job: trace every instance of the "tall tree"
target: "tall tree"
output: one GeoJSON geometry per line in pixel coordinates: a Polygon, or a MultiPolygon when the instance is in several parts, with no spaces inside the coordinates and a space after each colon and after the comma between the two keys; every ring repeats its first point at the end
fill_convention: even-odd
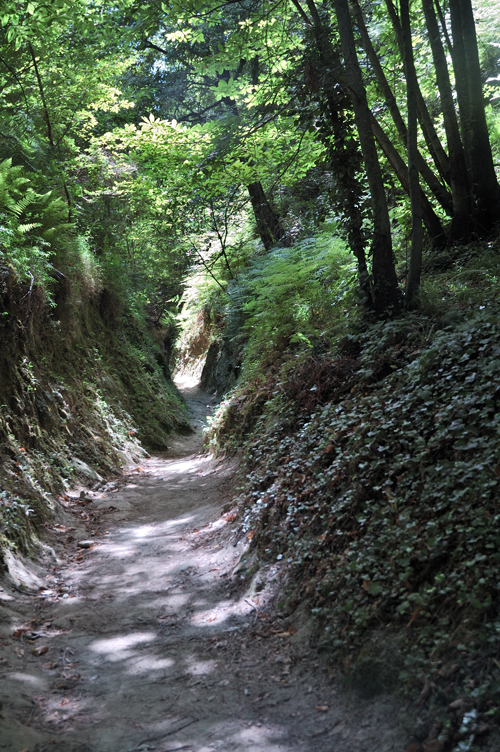
{"type": "Polygon", "coordinates": [[[476,202],[475,218],[478,232],[483,235],[488,235],[498,222],[500,214],[500,188],[496,177],[485,114],[483,88],[474,17],[470,0],[450,0],[449,6],[453,40],[453,62],[459,99],[462,131],[465,143],[470,155],[470,165],[473,194],[476,202]]]}
{"type": "Polygon", "coordinates": [[[418,85],[414,61],[412,42],[409,0],[400,0],[401,15],[404,51],[404,63],[406,79],[408,124],[407,132],[408,176],[412,221],[410,258],[406,284],[405,307],[409,308],[420,283],[422,260],[422,203],[420,197],[420,191],[418,166],[418,152],[417,95],[418,85]]]}
{"type": "MultiPolygon", "coordinates": [[[[449,159],[443,147],[420,87],[417,88],[417,96],[418,118],[428,148],[436,167],[444,182],[450,184],[450,170],[449,159]]],[[[404,58],[404,48],[401,22],[395,6],[392,0],[386,0],[386,5],[393,29],[400,55],[402,61],[404,58]]]]}
{"type": "Polygon", "coordinates": [[[380,314],[397,313],[400,308],[399,293],[394,263],[390,222],[384,184],[371,124],[371,114],[368,104],[357,53],[349,9],[348,0],[335,0],[335,10],[344,59],[345,75],[354,111],[371,197],[373,217],[372,265],[375,311],[380,314]]]}
{"type": "Polygon", "coordinates": [[[446,134],[450,164],[450,177],[453,205],[453,212],[451,234],[453,240],[466,240],[470,237],[472,210],[471,195],[464,153],[454,106],[453,95],[445,53],[440,35],[436,16],[432,0],[422,0],[422,4],[434,63],[436,77],[441,103],[446,134]]]}
{"type": "MultiPolygon", "coordinates": [[[[369,60],[385,103],[390,113],[399,135],[403,143],[407,144],[407,128],[401,113],[394,93],[390,85],[379,57],[370,37],[358,0],[353,0],[350,5],[360,34],[361,41],[369,60]]],[[[451,197],[447,189],[436,176],[421,153],[417,155],[419,172],[442,207],[450,217],[453,213],[453,207],[451,197]]]]}

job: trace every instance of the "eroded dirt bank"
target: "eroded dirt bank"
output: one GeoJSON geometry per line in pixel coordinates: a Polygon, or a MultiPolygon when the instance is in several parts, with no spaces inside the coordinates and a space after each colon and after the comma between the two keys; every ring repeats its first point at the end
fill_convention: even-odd
{"type": "Polygon", "coordinates": [[[175,750],[245,752],[406,752],[408,736],[401,724],[396,706],[389,698],[370,701],[343,700],[335,674],[329,673],[308,646],[306,628],[275,615],[271,605],[279,573],[273,566],[244,589],[238,567],[242,544],[236,544],[231,528],[231,514],[222,512],[231,498],[234,465],[211,459],[201,452],[201,427],[208,408],[206,395],[196,392],[188,394],[195,434],[175,439],[167,456],[150,458],[135,470],[79,500],[77,491],[69,500],[65,518],[51,532],[59,564],[32,576],[35,588],[29,596],[6,584],[0,592],[1,643],[0,648],[0,750],[15,752],[171,752],[175,750]]]}

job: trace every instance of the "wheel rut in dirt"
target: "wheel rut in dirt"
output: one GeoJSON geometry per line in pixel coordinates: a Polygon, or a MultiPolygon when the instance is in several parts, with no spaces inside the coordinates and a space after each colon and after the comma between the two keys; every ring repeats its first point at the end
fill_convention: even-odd
{"type": "Polygon", "coordinates": [[[245,587],[237,568],[243,546],[233,538],[231,514],[222,511],[232,497],[234,466],[201,453],[201,427],[208,411],[208,396],[196,392],[188,394],[195,434],[174,439],[169,456],[149,458],[141,466],[93,494],[82,512],[77,496],[70,502],[74,520],[88,517],[85,535],[93,542],[90,549],[78,548],[78,529],[67,536],[61,563],[48,573],[39,593],[30,597],[3,588],[2,612],[0,750],[15,752],[171,752],[175,750],[238,752],[386,752],[406,749],[406,736],[397,721],[397,706],[388,698],[364,702],[343,699],[335,680],[309,648],[304,631],[276,614],[271,606],[280,575],[277,566],[267,565],[256,586],[245,587]]]}

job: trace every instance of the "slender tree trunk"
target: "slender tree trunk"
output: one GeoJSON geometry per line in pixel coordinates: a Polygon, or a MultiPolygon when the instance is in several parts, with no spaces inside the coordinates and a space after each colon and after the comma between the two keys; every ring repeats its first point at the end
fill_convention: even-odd
{"type": "MultiPolygon", "coordinates": [[[[360,34],[362,43],[374,72],[380,89],[402,142],[406,145],[407,141],[407,128],[399,109],[398,105],[377,54],[371,41],[358,0],[354,0],[350,3],[360,34]]],[[[420,153],[417,155],[419,173],[443,208],[450,217],[453,213],[453,206],[452,199],[448,191],[441,183],[420,153]]]]}
{"type": "MultiPolygon", "coordinates": [[[[418,119],[428,148],[438,171],[445,183],[450,184],[450,166],[448,157],[442,145],[420,89],[418,86],[417,96],[418,119]]],[[[386,5],[395,33],[396,40],[399,48],[402,60],[404,58],[404,51],[402,35],[401,23],[395,7],[392,0],[386,0],[386,5]]]]}
{"type": "Polygon", "coordinates": [[[451,52],[460,119],[462,137],[465,149],[466,157],[470,176],[472,177],[472,162],[471,158],[472,150],[470,138],[470,129],[468,125],[470,122],[470,111],[469,88],[461,15],[457,3],[452,3],[450,7],[450,15],[453,39],[453,44],[451,52]]]}
{"type": "MultiPolygon", "coordinates": [[[[47,138],[52,152],[55,152],[56,146],[54,141],[52,125],[43,85],[35,53],[31,43],[29,43],[29,49],[35,72],[43,111],[47,129],[47,138]]],[[[68,221],[72,222],[72,203],[68,187],[66,181],[62,177],[62,183],[68,207],[68,221]]]]}
{"type": "Polygon", "coordinates": [[[278,242],[283,236],[283,229],[277,216],[268,201],[260,181],[257,181],[247,186],[257,225],[258,231],[266,251],[270,250],[274,244],[278,242]]]}
{"type": "Polygon", "coordinates": [[[352,103],[369,185],[373,212],[372,272],[373,276],[374,303],[376,312],[383,315],[398,312],[400,308],[399,293],[394,263],[389,215],[382,174],[379,162],[375,140],[371,128],[371,115],[367,100],[360,67],[356,52],[356,48],[349,10],[348,0],[335,0],[335,9],[344,58],[345,75],[352,103]]]}
{"type": "Polygon", "coordinates": [[[474,18],[470,0],[450,0],[450,13],[454,50],[453,57],[459,102],[461,97],[466,99],[462,102],[460,112],[465,121],[461,123],[466,145],[470,150],[470,166],[472,181],[472,189],[476,204],[475,218],[477,231],[483,235],[488,235],[499,220],[500,210],[500,189],[495,173],[484,107],[484,98],[474,18]]]}
{"type": "Polygon", "coordinates": [[[432,0],[422,0],[422,4],[432,52],[437,83],[440,96],[450,161],[450,173],[453,204],[453,216],[450,236],[453,240],[466,241],[470,236],[471,227],[472,205],[464,151],[462,145],[453,99],[453,95],[444,48],[442,44],[437,20],[432,0]]]}
{"type": "Polygon", "coordinates": [[[331,150],[330,166],[340,186],[338,193],[341,197],[339,203],[346,217],[347,229],[347,236],[350,249],[357,260],[359,285],[366,307],[373,308],[373,297],[370,278],[367,265],[365,249],[367,242],[363,227],[362,198],[363,190],[356,177],[362,164],[362,159],[357,142],[354,146],[346,133],[346,123],[342,113],[345,108],[346,102],[345,93],[341,94],[344,101],[338,101],[339,97],[335,98],[332,92],[327,92],[327,100],[329,121],[332,129],[334,146],[331,150]]]}
{"type": "Polygon", "coordinates": [[[344,97],[348,98],[346,81],[344,81],[344,72],[340,57],[331,43],[328,32],[321,20],[317,9],[313,0],[305,0],[312,19],[311,21],[298,0],[291,0],[308,28],[312,28],[321,61],[328,72],[324,79],[329,118],[333,128],[335,140],[335,147],[332,153],[333,161],[340,162],[339,179],[342,183],[344,209],[348,218],[348,240],[350,248],[357,260],[359,286],[369,308],[374,308],[374,296],[365,254],[366,240],[362,227],[363,219],[360,209],[360,196],[356,188],[352,165],[347,165],[349,149],[342,131],[339,113],[344,108],[334,93],[337,86],[341,89],[344,97]]]}
{"type": "MultiPolygon", "coordinates": [[[[374,116],[372,116],[372,130],[379,145],[388,160],[391,164],[397,177],[406,193],[410,195],[408,167],[391,140],[384,131],[374,116]]],[[[436,214],[431,203],[422,189],[420,187],[420,198],[422,206],[423,221],[432,242],[433,248],[438,249],[444,249],[447,244],[447,239],[439,218],[436,214]]]]}
{"type": "Polygon", "coordinates": [[[407,90],[408,136],[408,175],[412,222],[410,259],[407,277],[405,297],[405,307],[409,308],[420,284],[422,261],[422,246],[423,242],[422,221],[422,208],[420,196],[419,174],[417,165],[418,153],[417,89],[418,85],[414,62],[409,4],[409,0],[400,0],[401,17],[404,51],[404,62],[407,90]]]}

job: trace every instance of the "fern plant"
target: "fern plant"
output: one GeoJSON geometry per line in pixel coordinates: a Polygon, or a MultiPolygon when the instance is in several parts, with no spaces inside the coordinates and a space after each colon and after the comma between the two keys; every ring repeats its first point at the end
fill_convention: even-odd
{"type": "Polygon", "coordinates": [[[239,282],[236,298],[240,300],[245,319],[244,327],[249,335],[249,350],[258,353],[291,343],[308,347],[315,345],[319,340],[333,338],[335,330],[342,327],[343,318],[342,313],[345,297],[353,292],[355,285],[355,262],[342,240],[332,234],[332,228],[328,226],[318,233],[302,239],[289,248],[275,247],[270,253],[255,259],[239,282]]]}
{"type": "Polygon", "coordinates": [[[29,203],[26,203],[27,193],[23,197],[23,192],[26,186],[30,181],[24,174],[24,169],[20,166],[12,166],[12,158],[8,158],[0,162],[0,213],[8,213],[19,217],[29,203]]]}
{"type": "Polygon", "coordinates": [[[50,290],[52,266],[51,261],[57,240],[68,235],[74,226],[66,221],[67,209],[65,202],[59,198],[54,198],[51,191],[41,195],[33,189],[23,167],[12,165],[12,159],[8,158],[0,162],[0,259],[9,270],[15,274],[20,281],[30,280],[31,284],[42,285],[50,301],[50,290]]]}

